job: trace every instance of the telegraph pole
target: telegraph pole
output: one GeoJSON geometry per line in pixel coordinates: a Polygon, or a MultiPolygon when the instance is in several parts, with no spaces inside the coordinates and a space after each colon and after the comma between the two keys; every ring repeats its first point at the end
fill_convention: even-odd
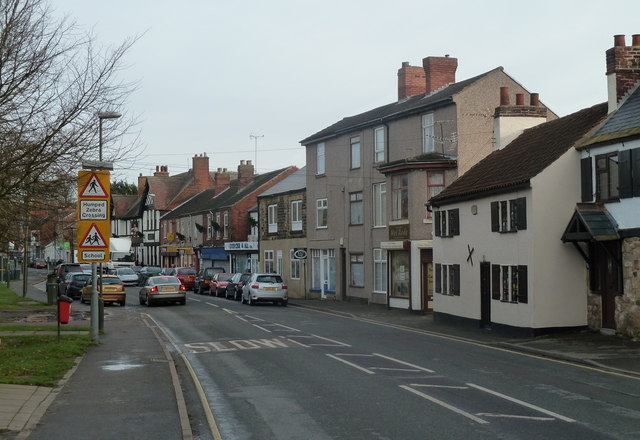
{"type": "Polygon", "coordinates": [[[254,173],[257,174],[258,174],[257,159],[257,152],[258,138],[261,138],[265,136],[263,135],[255,135],[251,134],[250,137],[250,139],[254,139],[255,143],[254,163],[254,173]]]}

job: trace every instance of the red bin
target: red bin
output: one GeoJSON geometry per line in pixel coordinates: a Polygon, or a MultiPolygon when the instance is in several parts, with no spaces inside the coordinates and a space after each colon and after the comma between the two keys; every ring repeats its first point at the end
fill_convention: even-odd
{"type": "Polygon", "coordinates": [[[59,322],[62,324],[66,324],[69,322],[70,318],[71,304],[74,300],[69,297],[64,295],[58,296],[58,312],[59,322]]]}

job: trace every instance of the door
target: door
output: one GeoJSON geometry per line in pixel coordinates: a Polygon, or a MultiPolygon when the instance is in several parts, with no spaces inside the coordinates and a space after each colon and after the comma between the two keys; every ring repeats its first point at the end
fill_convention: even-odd
{"type": "Polygon", "coordinates": [[[429,312],[433,312],[433,262],[427,263],[422,263],[422,273],[423,277],[422,284],[424,311],[429,312]]]}
{"type": "Polygon", "coordinates": [[[488,262],[480,262],[480,290],[481,308],[480,327],[490,327],[491,323],[491,284],[490,280],[491,272],[491,264],[488,262]]]}
{"type": "Polygon", "coordinates": [[[621,268],[619,262],[619,255],[617,242],[603,244],[604,251],[601,260],[604,265],[603,270],[604,275],[602,295],[602,328],[615,329],[615,299],[620,293],[620,284],[619,284],[621,268]]]}

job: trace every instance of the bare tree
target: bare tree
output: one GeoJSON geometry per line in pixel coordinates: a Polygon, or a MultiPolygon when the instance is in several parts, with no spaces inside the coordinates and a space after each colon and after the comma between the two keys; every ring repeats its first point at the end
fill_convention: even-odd
{"type": "MultiPolygon", "coordinates": [[[[123,68],[124,56],[138,38],[129,38],[117,47],[104,49],[96,45],[95,37],[90,33],[83,32],[68,17],[56,18],[46,0],[0,0],[0,215],[8,223],[25,218],[28,211],[43,208],[48,204],[68,203],[79,166],[82,160],[98,159],[98,123],[97,112],[108,110],[124,113],[125,99],[136,89],[136,84],[122,82],[117,76],[123,68]]],[[[111,146],[113,140],[132,130],[136,123],[135,119],[124,117],[105,124],[103,140],[106,161],[123,159],[131,155],[136,145],[111,146]]],[[[16,232],[12,226],[0,231],[0,247],[16,232]]]]}

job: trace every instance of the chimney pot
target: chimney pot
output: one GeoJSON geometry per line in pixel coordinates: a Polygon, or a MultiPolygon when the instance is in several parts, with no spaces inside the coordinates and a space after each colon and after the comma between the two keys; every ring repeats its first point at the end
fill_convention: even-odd
{"type": "Polygon", "coordinates": [[[245,160],[241,160],[240,163],[240,165],[245,165],[246,161],[245,160]]]}
{"type": "Polygon", "coordinates": [[[640,34],[635,34],[633,35],[632,36],[632,46],[640,46],[640,34]]]}
{"type": "Polygon", "coordinates": [[[539,100],[539,94],[537,93],[531,93],[530,98],[530,105],[533,106],[538,106],[540,105],[539,100]]]}
{"type": "Polygon", "coordinates": [[[614,46],[619,47],[624,47],[625,45],[625,35],[614,35],[614,46]]]}
{"type": "Polygon", "coordinates": [[[252,163],[252,161],[251,160],[247,160],[246,164],[249,165],[253,164],[252,163]]]}
{"type": "Polygon", "coordinates": [[[524,94],[520,93],[517,93],[516,96],[516,105],[521,106],[525,105],[524,104],[524,94]]]}
{"type": "Polygon", "coordinates": [[[509,97],[509,87],[500,87],[500,105],[503,106],[509,105],[510,100],[509,97]]]}

